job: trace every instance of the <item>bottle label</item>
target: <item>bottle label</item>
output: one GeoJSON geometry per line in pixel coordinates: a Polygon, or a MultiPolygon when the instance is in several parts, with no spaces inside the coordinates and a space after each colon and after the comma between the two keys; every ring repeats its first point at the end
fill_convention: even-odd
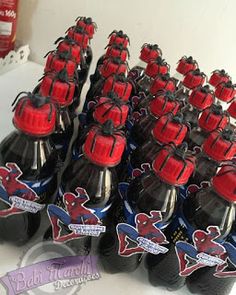
{"type": "Polygon", "coordinates": [[[86,207],[86,204],[90,199],[85,189],[78,187],[76,189],[76,194],[69,192],[63,193],[62,189],[59,190],[60,197],[62,201],[61,206],[50,204],[47,209],[49,218],[52,226],[53,237],[54,241],[59,242],[66,242],[70,240],[77,239],[86,236],[91,236],[98,237],[102,233],[106,232],[106,226],[102,225],[101,219],[105,217],[107,212],[111,206],[111,202],[102,208],[93,208],[93,209],[86,207]]]}
{"type": "Polygon", "coordinates": [[[192,243],[184,241],[176,241],[176,253],[178,258],[179,264],[180,276],[189,276],[195,271],[206,266],[215,268],[215,276],[220,277],[232,276],[236,276],[236,270],[232,272],[226,270],[233,262],[236,267],[236,248],[229,243],[219,243],[220,232],[219,228],[216,226],[208,226],[206,231],[202,230],[195,230],[192,235],[192,243]],[[232,262],[228,264],[228,258],[232,262]]]}
{"type": "Polygon", "coordinates": [[[124,208],[124,212],[126,219],[126,223],[118,223],[116,227],[117,234],[119,243],[118,255],[127,257],[139,253],[149,252],[155,255],[162,253],[163,254],[169,250],[164,245],[168,244],[166,237],[162,231],[168,224],[163,224],[161,212],[153,210],[148,214],[144,213],[140,213],[136,214],[135,212],[129,204],[127,198],[127,191],[129,184],[127,183],[119,183],[119,192],[123,200],[124,208]]]}
{"type": "Polygon", "coordinates": [[[36,213],[44,208],[45,206],[44,204],[40,204],[40,195],[41,195],[47,192],[48,186],[52,178],[52,177],[38,181],[27,181],[18,179],[23,175],[21,170],[16,163],[6,163],[6,167],[0,167],[0,200],[5,203],[8,207],[0,210],[0,217],[5,217],[16,214],[27,212],[36,213]]]}

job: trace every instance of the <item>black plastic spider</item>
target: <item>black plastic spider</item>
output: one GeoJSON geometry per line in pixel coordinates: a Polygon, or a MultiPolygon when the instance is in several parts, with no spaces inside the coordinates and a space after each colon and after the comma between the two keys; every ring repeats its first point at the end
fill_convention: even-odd
{"type": "Polygon", "coordinates": [[[231,89],[231,93],[232,97],[229,101],[226,102],[228,103],[232,102],[235,98],[235,96],[233,95],[235,91],[236,85],[236,84],[232,84],[234,83],[230,80],[226,82],[224,82],[224,81],[218,84],[217,87],[221,85],[222,87],[219,95],[222,95],[220,94],[224,91],[224,87],[225,88],[231,89]]]}
{"type": "Polygon", "coordinates": [[[176,147],[176,145],[172,143],[163,147],[161,150],[165,150],[169,152],[164,159],[159,170],[161,172],[167,163],[169,159],[173,156],[175,156],[182,161],[184,165],[179,174],[177,178],[178,181],[181,176],[182,176],[185,170],[188,165],[188,162],[192,163],[195,167],[195,158],[188,150],[188,144],[185,142],[184,142],[178,147],[176,147]]]}
{"type": "Polygon", "coordinates": [[[223,69],[221,70],[214,70],[212,73],[212,74],[217,73],[222,77],[226,77],[229,78],[230,81],[232,79],[230,75],[229,77],[229,74],[223,69]]]}
{"type": "Polygon", "coordinates": [[[123,38],[127,40],[128,42],[128,44],[130,44],[130,40],[128,36],[126,35],[128,34],[123,34],[125,33],[121,30],[117,31],[118,30],[114,30],[109,34],[108,38],[109,38],[114,34],[116,34],[117,37],[123,38]]]}
{"type": "Polygon", "coordinates": [[[215,94],[213,90],[211,90],[209,85],[204,85],[206,86],[199,85],[201,86],[198,86],[194,92],[193,96],[194,98],[198,91],[199,91],[205,94],[205,95],[202,99],[202,103],[204,103],[207,98],[208,94],[210,94],[214,97],[212,98],[215,99],[215,94]]]}
{"type": "Polygon", "coordinates": [[[97,29],[97,24],[94,22],[93,21],[91,17],[86,17],[78,16],[75,21],[78,22],[78,21],[82,21],[87,25],[93,25],[94,28],[96,32],[97,29]]]}
{"type": "Polygon", "coordinates": [[[161,57],[162,55],[162,51],[160,47],[156,44],[154,44],[144,43],[141,48],[142,51],[143,48],[147,48],[146,47],[150,49],[150,50],[154,50],[158,52],[161,57]]]}
{"type": "Polygon", "coordinates": [[[50,97],[44,97],[38,94],[32,94],[31,92],[27,92],[23,91],[17,95],[12,104],[13,109],[11,110],[14,112],[21,101],[22,103],[18,111],[18,115],[21,116],[24,109],[26,105],[28,100],[30,100],[32,104],[35,108],[40,108],[44,105],[47,104],[50,106],[50,110],[48,116],[48,121],[51,121],[52,118],[53,106],[55,106],[51,101],[50,97]],[[23,93],[24,95],[25,96],[21,97],[23,93]]]}
{"type": "Polygon", "coordinates": [[[104,49],[110,48],[115,49],[121,51],[119,52],[126,51],[127,53],[128,59],[130,58],[130,54],[128,48],[126,47],[121,43],[119,44],[114,43],[112,44],[109,45],[109,43],[104,49]]]}
{"type": "Polygon", "coordinates": [[[93,152],[93,149],[95,145],[97,136],[100,135],[111,137],[113,138],[113,143],[112,148],[110,152],[110,156],[112,156],[117,140],[116,136],[115,135],[123,137],[125,140],[125,136],[123,132],[121,131],[119,131],[115,128],[114,127],[112,120],[107,120],[103,125],[97,124],[98,125],[93,125],[90,130],[94,129],[95,127],[97,132],[94,135],[93,140],[91,146],[91,152],[93,152]]]}
{"type": "Polygon", "coordinates": [[[199,67],[199,66],[196,60],[194,60],[192,56],[186,57],[188,56],[183,56],[177,63],[181,62],[181,60],[185,60],[187,64],[192,64],[197,66],[198,69],[199,67]]]}
{"type": "Polygon", "coordinates": [[[236,135],[234,130],[229,129],[225,129],[223,130],[219,130],[218,134],[211,144],[211,148],[212,147],[217,143],[217,141],[221,138],[229,142],[230,142],[230,144],[226,150],[225,149],[224,155],[226,156],[227,154],[235,143],[236,143],[236,135]]]}

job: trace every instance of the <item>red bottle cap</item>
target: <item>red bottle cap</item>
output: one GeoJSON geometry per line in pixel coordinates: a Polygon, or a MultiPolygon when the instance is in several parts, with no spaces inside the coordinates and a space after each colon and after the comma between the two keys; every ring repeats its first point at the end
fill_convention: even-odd
{"type": "Polygon", "coordinates": [[[126,48],[130,42],[129,37],[125,34],[124,34],[122,30],[118,31],[114,30],[108,37],[109,38],[109,42],[108,45],[117,44],[124,44],[122,45],[126,48]]]}
{"type": "Polygon", "coordinates": [[[150,101],[149,105],[149,109],[152,115],[153,115],[156,117],[160,117],[166,114],[171,112],[172,113],[175,115],[178,111],[180,107],[180,105],[176,98],[174,94],[168,91],[162,93],[157,95],[154,99],[150,101]]]}
{"type": "Polygon", "coordinates": [[[121,160],[122,155],[125,148],[126,142],[125,138],[121,132],[114,131],[112,121],[108,120],[102,127],[94,126],[89,132],[86,139],[83,149],[85,156],[92,162],[98,165],[103,166],[116,166],[121,160]]]}
{"type": "Polygon", "coordinates": [[[173,143],[177,146],[181,144],[186,136],[188,131],[188,129],[186,125],[184,125],[183,120],[183,113],[179,113],[174,116],[173,114],[168,114],[161,117],[157,120],[154,127],[152,132],[155,139],[159,142],[163,144],[168,144],[173,143]]]}
{"type": "Polygon", "coordinates": [[[66,52],[68,52],[69,53],[72,60],[73,61],[77,64],[79,64],[81,60],[81,49],[80,47],[74,40],[67,36],[59,38],[55,42],[56,45],[59,41],[59,43],[57,47],[57,51],[61,53],[66,52]]]}
{"type": "Polygon", "coordinates": [[[209,84],[210,84],[215,87],[219,85],[219,84],[223,82],[227,82],[232,79],[231,78],[225,71],[225,70],[221,69],[223,70],[217,70],[213,71],[211,76],[209,80],[209,84]]]}
{"type": "Polygon", "coordinates": [[[123,73],[125,74],[127,70],[127,63],[124,62],[118,57],[114,58],[112,58],[106,59],[103,63],[100,68],[100,73],[105,79],[113,74],[118,74],[123,73]]]}
{"type": "Polygon", "coordinates": [[[143,61],[147,63],[148,63],[152,60],[155,60],[157,57],[162,56],[162,51],[157,44],[152,44],[144,43],[141,49],[140,56],[139,58],[143,61]]]}
{"type": "Polygon", "coordinates": [[[87,33],[89,38],[92,39],[95,32],[97,28],[97,26],[95,22],[93,22],[91,17],[79,17],[76,19],[77,23],[76,26],[79,27],[83,28],[86,32],[87,33]]]}
{"type": "Polygon", "coordinates": [[[47,59],[46,64],[44,71],[46,73],[52,71],[59,72],[63,69],[66,69],[67,73],[70,78],[74,77],[75,71],[77,67],[77,64],[73,61],[69,58],[71,58],[70,53],[64,51],[62,52],[53,52],[49,54],[47,59]]]}
{"type": "Polygon", "coordinates": [[[211,90],[210,89],[209,85],[204,85],[206,86],[201,86],[197,88],[192,91],[189,97],[189,102],[192,106],[201,111],[209,107],[213,104],[214,100],[214,92],[211,90]]]}
{"type": "Polygon", "coordinates": [[[195,159],[192,155],[188,155],[187,150],[186,144],[182,144],[181,146],[176,148],[172,146],[166,146],[158,153],[156,158],[153,163],[153,169],[157,176],[163,181],[171,185],[177,186],[186,184],[189,178],[192,174],[195,168],[195,159]]]}
{"type": "Polygon", "coordinates": [[[217,175],[213,177],[212,182],[213,187],[218,194],[225,199],[230,202],[235,202],[236,200],[236,167],[232,165],[224,165],[220,170],[217,174],[217,175]]]}
{"type": "Polygon", "coordinates": [[[67,34],[70,38],[74,40],[82,49],[86,49],[88,47],[89,41],[89,37],[87,33],[83,28],[75,26],[74,26],[70,28],[69,27],[67,34]]]}
{"type": "Polygon", "coordinates": [[[71,104],[73,100],[75,92],[75,84],[76,83],[69,81],[67,73],[65,69],[56,74],[50,74],[50,73],[44,76],[41,83],[39,91],[41,95],[46,97],[50,96],[52,100],[59,104],[61,106],[67,106],[71,104]]]}
{"type": "Polygon", "coordinates": [[[166,90],[172,92],[174,92],[176,89],[176,87],[174,79],[170,77],[169,73],[168,73],[164,75],[160,75],[155,78],[151,85],[150,89],[150,93],[153,95],[157,94],[158,91],[162,90],[166,90]]]}
{"type": "Polygon", "coordinates": [[[177,66],[176,71],[183,75],[185,75],[189,72],[197,69],[198,67],[198,63],[190,55],[189,57],[183,56],[179,61],[177,66]]]}
{"type": "Polygon", "coordinates": [[[132,84],[128,82],[128,80],[123,73],[118,75],[112,75],[111,77],[107,78],[104,84],[102,92],[102,95],[106,95],[110,92],[112,91],[117,94],[120,99],[124,101],[128,101],[131,94],[132,88],[132,84]]]}
{"type": "Polygon", "coordinates": [[[218,85],[215,90],[215,96],[219,99],[225,102],[231,102],[234,98],[236,94],[236,90],[235,87],[236,85],[232,84],[232,81],[227,81],[229,82],[223,82],[218,85]]]}
{"type": "Polygon", "coordinates": [[[228,129],[226,129],[222,131],[216,131],[212,132],[204,142],[203,145],[203,151],[211,158],[216,161],[220,162],[230,160],[236,155],[236,146],[235,135],[233,131],[228,129]]]}
{"type": "Polygon", "coordinates": [[[54,104],[51,103],[49,98],[46,98],[36,94],[22,92],[17,96],[14,105],[20,95],[25,94],[17,103],[14,108],[14,112],[13,123],[16,128],[29,135],[39,137],[47,136],[54,132],[55,128],[56,120],[56,110],[54,104]]]}
{"type": "Polygon", "coordinates": [[[217,129],[224,129],[228,123],[229,120],[227,115],[223,110],[221,105],[217,105],[213,104],[210,108],[205,109],[200,116],[198,120],[199,127],[205,131],[206,132],[211,132],[217,129]]]}
{"type": "Polygon", "coordinates": [[[94,118],[98,123],[103,124],[108,120],[112,120],[113,124],[115,128],[121,128],[124,126],[127,119],[128,114],[129,110],[129,107],[120,100],[114,93],[110,93],[109,97],[102,97],[100,98],[98,103],[95,107],[95,109],[93,115],[94,118]]]}
{"type": "Polygon", "coordinates": [[[198,69],[196,69],[196,70],[188,72],[185,76],[183,80],[183,85],[188,88],[191,89],[193,89],[200,86],[204,84],[206,77],[206,75],[198,69]]]}
{"type": "Polygon", "coordinates": [[[228,112],[231,117],[236,119],[236,100],[232,102],[229,107],[227,111],[228,111],[228,112]]]}
{"type": "Polygon", "coordinates": [[[147,65],[145,70],[145,74],[152,78],[155,78],[157,75],[162,74],[167,74],[169,72],[170,68],[169,64],[166,63],[165,60],[160,57],[159,57],[154,60],[151,60],[147,65]]]}
{"type": "Polygon", "coordinates": [[[129,56],[129,52],[127,48],[122,45],[124,44],[113,44],[109,46],[108,45],[105,55],[105,60],[106,58],[115,57],[121,57],[119,58],[123,61],[126,61],[129,56]]]}

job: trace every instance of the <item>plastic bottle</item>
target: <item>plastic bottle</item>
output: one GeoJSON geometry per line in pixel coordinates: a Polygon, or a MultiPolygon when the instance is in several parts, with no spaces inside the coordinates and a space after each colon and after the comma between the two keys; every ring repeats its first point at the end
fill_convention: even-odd
{"type": "Polygon", "coordinates": [[[225,164],[233,159],[236,154],[236,140],[235,133],[229,129],[225,129],[221,131],[217,130],[210,133],[208,137],[204,141],[202,147],[202,152],[196,155],[197,160],[196,163],[196,167],[194,175],[190,178],[189,182],[200,186],[202,182],[209,182],[211,179],[217,172],[220,166],[225,164]]]}
{"type": "Polygon", "coordinates": [[[141,168],[141,164],[147,163],[151,165],[155,158],[158,152],[162,149],[164,145],[172,143],[177,146],[181,144],[186,137],[188,131],[188,127],[184,124],[183,115],[182,113],[177,113],[175,116],[172,112],[162,116],[156,121],[150,137],[144,144],[133,151],[130,157],[130,166],[131,170],[137,168],[141,168]]]}
{"type": "Polygon", "coordinates": [[[189,137],[188,141],[190,149],[192,149],[196,146],[200,147],[204,141],[208,136],[211,132],[217,129],[224,129],[227,125],[229,121],[228,114],[224,112],[221,106],[222,105],[217,105],[213,104],[212,106],[204,110],[201,114],[198,120],[198,127],[193,128],[189,135],[189,137]]]}
{"type": "Polygon", "coordinates": [[[214,96],[214,92],[210,89],[209,85],[204,85],[206,86],[202,86],[198,87],[191,92],[188,100],[188,103],[182,110],[185,120],[190,124],[192,128],[196,127],[198,124],[198,119],[200,112],[201,112],[205,109],[211,106],[214,102],[215,97],[214,96]]]}
{"type": "Polygon", "coordinates": [[[168,231],[172,241],[170,250],[166,255],[158,256],[154,259],[153,255],[148,255],[147,260],[147,264],[150,282],[154,285],[165,286],[172,290],[179,289],[184,285],[187,275],[191,275],[187,279],[187,283],[188,287],[192,293],[202,294],[228,294],[227,289],[229,283],[232,288],[232,278],[225,281],[213,276],[216,267],[209,267],[199,262],[199,255],[200,253],[208,257],[210,256],[214,259],[219,259],[223,251],[221,244],[230,232],[234,222],[235,216],[235,190],[236,178],[235,169],[225,165],[213,179],[211,187],[190,191],[190,195],[183,201],[183,205],[179,208],[177,214],[168,231]],[[191,260],[192,264],[187,263],[191,260]],[[229,184],[226,187],[225,183],[229,184]]]}
{"type": "Polygon", "coordinates": [[[53,202],[53,198],[57,188],[58,155],[54,147],[51,142],[51,136],[55,129],[56,119],[56,110],[54,106],[48,98],[43,97],[29,93],[21,92],[16,98],[13,105],[17,102],[14,108],[13,124],[17,128],[3,140],[0,145],[0,157],[1,161],[0,174],[1,183],[0,194],[0,239],[8,241],[20,245],[26,243],[36,232],[40,224],[41,216],[41,212],[48,203],[53,202]],[[18,100],[21,95],[22,97],[18,100]]]}
{"type": "Polygon", "coordinates": [[[74,80],[69,79],[67,73],[65,69],[56,74],[49,73],[43,77],[42,81],[39,87],[39,93],[43,96],[50,96],[52,100],[56,103],[57,107],[57,122],[55,131],[52,135],[52,139],[57,149],[60,150],[62,159],[65,159],[70,140],[72,136],[73,132],[73,128],[74,124],[70,116],[69,107],[73,102],[77,87],[74,80]]]}
{"type": "Polygon", "coordinates": [[[177,149],[169,146],[162,149],[157,155],[153,163],[153,170],[142,174],[133,180],[129,186],[127,192],[127,200],[123,200],[123,207],[128,207],[132,212],[133,216],[126,219],[123,212],[123,217],[117,220],[116,216],[120,214],[116,214],[107,236],[103,236],[100,242],[99,249],[100,259],[106,271],[111,272],[133,271],[137,267],[141,257],[144,253],[144,249],[140,245],[139,238],[153,243],[162,244],[166,247],[167,242],[163,233],[164,229],[172,219],[176,209],[177,193],[175,186],[179,183],[181,184],[186,182],[189,176],[193,172],[194,166],[194,159],[189,157],[185,157],[184,147],[177,149]],[[116,231],[114,229],[115,225],[116,231]]]}
{"type": "MultiPolygon", "coordinates": [[[[154,78],[158,77],[157,76],[162,74],[163,75],[167,74],[169,72],[170,68],[169,64],[167,64],[167,62],[159,56],[154,60],[150,60],[147,65],[145,69],[144,73],[137,83],[136,85],[136,93],[134,93],[132,94],[137,95],[141,92],[144,92],[146,96],[148,94],[149,94],[151,84],[152,84],[154,78]]],[[[133,92],[134,92],[135,88],[133,88],[133,92]]]]}
{"type": "Polygon", "coordinates": [[[139,79],[144,75],[145,69],[147,65],[150,61],[162,56],[162,52],[158,45],[156,44],[152,44],[144,43],[141,49],[139,58],[140,60],[140,62],[129,71],[128,76],[129,79],[133,86],[133,93],[135,93],[137,92],[136,87],[136,85],[139,79]]]}
{"type": "Polygon", "coordinates": [[[132,140],[137,144],[135,145],[139,146],[145,143],[145,142],[149,137],[156,121],[159,117],[170,112],[174,113],[175,115],[178,111],[180,106],[178,102],[177,102],[173,93],[166,91],[168,92],[163,92],[157,95],[154,99],[150,101],[148,108],[148,114],[140,119],[141,120],[134,124],[133,128],[131,130],[131,136],[132,140]]]}
{"type": "Polygon", "coordinates": [[[53,236],[54,241],[71,243],[71,240],[75,240],[74,246],[80,254],[88,254],[91,238],[91,236],[98,236],[105,231],[106,221],[106,215],[113,201],[117,195],[117,187],[118,183],[115,166],[119,163],[125,147],[126,141],[122,133],[114,131],[113,126],[111,121],[107,121],[103,127],[96,126],[92,127],[87,136],[82,151],[81,157],[76,160],[72,160],[63,174],[61,186],[58,198],[56,205],[49,205],[48,212],[52,227],[45,235],[46,238],[53,236]]]}
{"type": "Polygon", "coordinates": [[[90,87],[87,93],[86,98],[84,105],[83,111],[86,112],[87,110],[88,102],[92,100],[101,93],[102,90],[106,79],[114,74],[121,74],[121,73],[125,74],[127,71],[127,63],[122,61],[119,57],[114,57],[116,58],[110,58],[105,60],[103,64],[100,66],[96,77],[94,77],[91,81],[90,87]]]}

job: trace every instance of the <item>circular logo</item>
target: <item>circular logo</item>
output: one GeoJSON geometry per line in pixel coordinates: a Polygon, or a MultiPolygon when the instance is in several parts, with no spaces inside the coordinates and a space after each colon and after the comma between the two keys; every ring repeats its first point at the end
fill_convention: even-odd
{"type": "MultiPolygon", "coordinates": [[[[73,250],[64,244],[57,244],[50,241],[48,242],[44,242],[38,243],[25,252],[25,253],[20,260],[20,262],[18,265],[20,268],[30,266],[41,262],[48,261],[53,261],[53,259],[58,258],[70,256],[74,256],[77,254],[73,250]]],[[[71,295],[75,293],[80,290],[81,286],[79,285],[74,285],[66,287],[61,287],[63,286],[62,281],[55,280],[44,286],[42,281],[42,286],[36,288],[26,292],[26,294],[33,295],[45,295],[52,294],[65,295],[63,294],[71,295]]],[[[39,282],[41,278],[43,269],[40,271],[34,271],[31,273],[29,278],[27,277],[24,282],[25,284],[28,283],[33,285],[34,280],[35,281],[39,282]]]]}

